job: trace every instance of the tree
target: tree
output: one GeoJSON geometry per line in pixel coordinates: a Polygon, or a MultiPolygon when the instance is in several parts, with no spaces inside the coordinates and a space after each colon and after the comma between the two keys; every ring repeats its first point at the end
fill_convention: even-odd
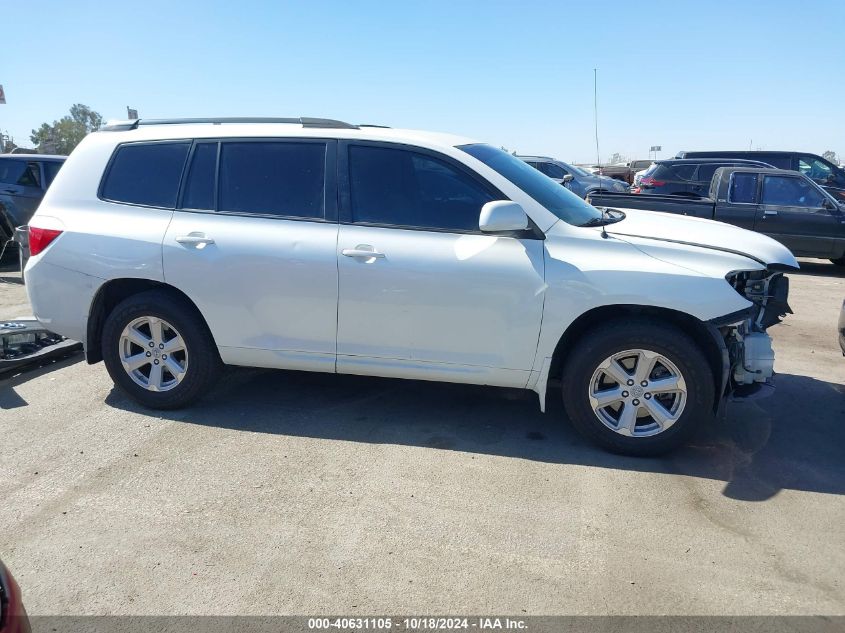
{"type": "Polygon", "coordinates": [[[825,159],[837,165],[840,163],[835,152],[831,150],[827,150],[822,155],[825,159]]]}
{"type": "Polygon", "coordinates": [[[70,109],[70,113],[52,124],[44,123],[36,130],[32,130],[31,141],[38,146],[39,151],[66,155],[71,153],[72,151],[87,134],[98,129],[102,123],[102,116],[85,105],[81,104],[74,104],[70,109]]]}

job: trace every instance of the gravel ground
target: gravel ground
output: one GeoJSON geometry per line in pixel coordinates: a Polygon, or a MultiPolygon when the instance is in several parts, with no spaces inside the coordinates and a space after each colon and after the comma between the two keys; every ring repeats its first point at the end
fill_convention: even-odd
{"type": "MultiPolygon", "coordinates": [[[[569,426],[557,402],[542,416],[533,395],[498,389],[266,370],[230,369],[213,395],[189,410],[162,414],[144,412],[114,389],[102,365],[88,366],[77,357],[0,379],[0,555],[19,580],[30,614],[417,614],[422,613],[605,614],[845,614],[845,361],[835,343],[835,321],[845,293],[845,275],[824,262],[806,261],[802,273],[791,275],[793,315],[772,330],[777,350],[778,390],[770,399],[731,406],[727,420],[705,430],[693,445],[661,460],[613,457],[583,442],[569,426]]],[[[16,273],[0,270],[0,319],[30,312],[16,273]]]]}

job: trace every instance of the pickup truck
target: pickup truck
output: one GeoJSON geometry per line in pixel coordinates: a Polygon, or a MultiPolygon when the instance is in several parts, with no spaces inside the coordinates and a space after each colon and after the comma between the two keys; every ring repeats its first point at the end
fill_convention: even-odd
{"type": "MultiPolygon", "coordinates": [[[[741,167],[723,167],[714,172],[709,191],[709,197],[696,200],[680,200],[675,196],[663,195],[595,193],[587,199],[593,206],[620,209],[635,209],[679,214],[719,221],[762,233],[781,242],[797,256],[829,259],[835,264],[845,267],[845,207],[819,185],[801,173],[788,170],[741,167]]],[[[678,235],[678,242],[690,241],[690,236],[678,235]]]]}

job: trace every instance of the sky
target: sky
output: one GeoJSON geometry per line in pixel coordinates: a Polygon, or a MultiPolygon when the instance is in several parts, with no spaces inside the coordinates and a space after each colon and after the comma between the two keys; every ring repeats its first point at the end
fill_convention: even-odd
{"type": "Polygon", "coordinates": [[[47,0],[37,3],[0,0],[0,79],[8,103],[0,106],[0,128],[28,146],[30,130],[65,115],[73,103],[85,103],[108,119],[125,118],[127,105],[137,109],[142,118],[229,116],[311,116],[459,134],[528,154],[542,154],[573,162],[596,162],[593,69],[597,69],[599,154],[603,162],[615,151],[631,159],[648,157],[649,146],[662,145],[661,158],[685,149],[778,149],[845,154],[845,3],[840,0],[693,1],[627,0],[620,2],[414,0],[307,2],[215,0],[125,1],[47,0]]]}

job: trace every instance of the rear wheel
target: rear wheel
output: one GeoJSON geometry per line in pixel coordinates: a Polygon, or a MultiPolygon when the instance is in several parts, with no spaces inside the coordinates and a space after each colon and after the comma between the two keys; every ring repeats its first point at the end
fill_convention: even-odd
{"type": "Polygon", "coordinates": [[[588,332],[571,353],[564,368],[562,392],[566,411],[575,428],[589,439],[613,452],[639,456],[656,455],[673,449],[686,442],[700,425],[713,415],[714,389],[712,370],[699,347],[683,332],[672,325],[645,320],[632,319],[612,322],[588,332]]]}
{"type": "Polygon", "coordinates": [[[104,362],[113,381],[130,396],[144,406],[157,409],[170,409],[186,406],[204,394],[216,381],[222,364],[208,328],[192,306],[175,294],[159,290],[151,290],[128,298],[116,306],[107,318],[103,328],[102,347],[104,362]]]}

